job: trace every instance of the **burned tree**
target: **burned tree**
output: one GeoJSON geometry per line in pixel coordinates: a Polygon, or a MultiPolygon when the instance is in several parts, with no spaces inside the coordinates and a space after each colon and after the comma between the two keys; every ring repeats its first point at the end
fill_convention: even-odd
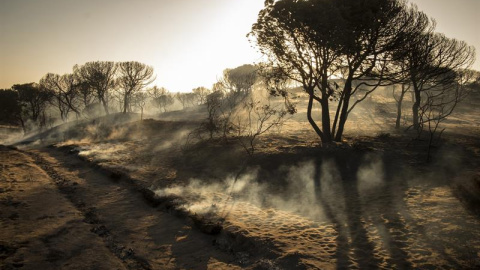
{"type": "MultiPolygon", "coordinates": [[[[392,57],[392,52],[401,48],[413,38],[424,30],[427,19],[425,15],[407,6],[404,1],[384,0],[365,0],[361,1],[345,0],[316,0],[304,1],[286,0],[274,1],[268,0],[252,29],[250,36],[254,38],[261,52],[270,59],[265,65],[276,73],[278,79],[287,79],[301,85],[308,96],[307,119],[323,143],[341,140],[348,116],[352,109],[377,87],[379,86],[386,70],[386,64],[392,57]],[[321,106],[321,126],[318,125],[311,115],[314,102],[321,106]],[[351,101],[363,86],[369,88],[355,101],[351,101]],[[331,123],[330,104],[336,102],[333,124],[331,123]],[[341,78],[341,84],[335,83],[332,78],[341,78]]],[[[276,92],[275,88],[270,91],[276,92]]]]}
{"type": "Polygon", "coordinates": [[[58,108],[61,117],[63,121],[67,121],[70,110],[76,113],[77,118],[80,114],[79,100],[80,93],[78,90],[78,85],[76,80],[73,74],[66,74],[61,76],[57,74],[47,73],[40,81],[40,86],[48,90],[53,96],[54,105],[58,108]]]}
{"type": "Polygon", "coordinates": [[[132,97],[133,96],[155,80],[153,76],[153,68],[144,64],[133,61],[125,62],[117,63],[119,74],[117,81],[119,87],[121,88],[123,101],[123,113],[125,113],[129,110],[132,97]]]}
{"type": "Polygon", "coordinates": [[[405,95],[409,90],[410,89],[410,85],[409,84],[401,83],[400,86],[400,92],[398,96],[397,97],[396,90],[397,88],[395,84],[393,87],[393,93],[392,93],[396,103],[397,110],[395,126],[396,129],[400,129],[401,125],[403,102],[405,95]]]}
{"type": "Polygon", "coordinates": [[[285,107],[281,102],[271,102],[275,98],[270,95],[262,83],[258,67],[251,65],[244,65],[234,69],[226,69],[222,78],[212,86],[212,93],[208,95],[206,100],[207,118],[194,133],[201,136],[201,133],[208,132],[209,139],[220,138],[224,143],[232,142],[236,142],[245,149],[250,156],[255,152],[255,143],[258,137],[283,123],[289,111],[285,107]]]}
{"type": "Polygon", "coordinates": [[[219,111],[222,104],[224,93],[221,91],[214,91],[208,95],[207,95],[206,99],[207,117],[205,121],[201,125],[200,129],[209,132],[209,139],[213,139],[215,134],[219,132],[221,128],[221,124],[220,115],[219,111]]]}
{"type": "Polygon", "coordinates": [[[432,103],[428,99],[436,97],[441,98],[445,95],[447,90],[456,83],[456,78],[460,71],[467,68],[473,63],[475,56],[475,51],[473,47],[469,46],[464,42],[448,38],[442,34],[429,32],[422,35],[417,42],[411,44],[407,47],[405,56],[402,60],[409,83],[411,84],[414,95],[414,103],[412,107],[413,123],[413,128],[417,130],[421,128],[421,116],[420,110],[427,104],[432,103]]]}
{"type": "Polygon", "coordinates": [[[185,108],[193,106],[195,104],[198,97],[195,93],[189,92],[191,93],[179,93],[175,94],[175,98],[181,103],[182,107],[182,108],[186,109],[185,108]]]}
{"type": "Polygon", "coordinates": [[[250,95],[242,102],[239,112],[237,112],[232,120],[233,136],[249,155],[253,155],[256,149],[255,144],[258,137],[270,131],[272,128],[281,126],[286,119],[287,114],[292,111],[287,110],[284,106],[278,105],[274,105],[271,101],[272,97],[258,97],[262,93],[258,93],[265,89],[260,88],[256,91],[257,93],[250,95]]]}
{"type": "Polygon", "coordinates": [[[200,105],[203,104],[205,104],[207,100],[207,97],[211,92],[208,88],[204,87],[196,87],[198,88],[194,88],[192,91],[197,97],[200,105]]]}
{"type": "Polygon", "coordinates": [[[97,61],[93,62],[88,62],[81,66],[75,65],[74,68],[74,73],[83,85],[93,90],[97,99],[103,106],[106,114],[109,114],[108,101],[108,97],[109,93],[115,86],[116,66],[114,62],[104,61],[97,61]]]}
{"type": "Polygon", "coordinates": [[[26,133],[26,129],[24,119],[22,115],[22,107],[19,100],[19,96],[17,91],[9,89],[0,89],[0,123],[10,125],[21,126],[24,133],[26,133]]]}
{"type": "Polygon", "coordinates": [[[227,69],[224,71],[224,75],[221,81],[225,88],[228,88],[229,92],[236,93],[242,92],[247,93],[251,91],[254,85],[258,81],[258,77],[257,70],[258,72],[258,67],[248,64],[243,65],[232,69],[227,69]]]}
{"type": "Polygon", "coordinates": [[[168,107],[174,104],[174,98],[172,95],[166,88],[162,87],[160,88],[156,86],[153,87],[148,89],[147,92],[150,98],[151,98],[151,102],[155,108],[157,108],[164,112],[166,112],[168,107]]]}
{"type": "Polygon", "coordinates": [[[141,116],[141,120],[143,120],[144,112],[144,110],[147,104],[148,97],[148,93],[144,91],[140,91],[133,94],[132,98],[132,102],[134,106],[140,109],[141,116]]]}
{"type": "Polygon", "coordinates": [[[18,95],[18,100],[22,109],[22,116],[31,121],[37,124],[42,127],[45,125],[45,110],[49,101],[50,101],[52,96],[50,92],[35,83],[29,83],[27,84],[17,84],[12,87],[13,90],[17,91],[18,95]]]}

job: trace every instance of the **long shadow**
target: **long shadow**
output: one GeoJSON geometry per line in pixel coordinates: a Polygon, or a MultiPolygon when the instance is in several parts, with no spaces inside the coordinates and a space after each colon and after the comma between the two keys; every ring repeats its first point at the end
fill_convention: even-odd
{"type": "Polygon", "coordinates": [[[413,267],[408,258],[408,254],[406,250],[409,248],[407,240],[409,231],[407,230],[406,217],[400,215],[406,213],[406,208],[403,197],[406,192],[407,186],[403,179],[397,179],[395,174],[401,171],[401,167],[386,163],[383,167],[385,174],[381,188],[375,191],[375,196],[381,196],[381,203],[373,201],[372,206],[377,213],[370,213],[370,217],[378,228],[385,228],[380,235],[382,241],[387,248],[391,259],[386,261],[390,267],[401,269],[410,269],[413,267]]]}
{"type": "MultiPolygon", "coordinates": [[[[336,166],[338,171],[339,179],[332,179],[337,186],[336,194],[328,194],[333,190],[326,190],[328,183],[321,179],[322,175],[322,161],[317,159],[317,167],[315,178],[316,193],[318,202],[323,209],[326,216],[333,224],[338,234],[337,239],[337,248],[335,256],[337,263],[337,268],[348,268],[356,265],[361,269],[377,269],[388,264],[392,267],[400,269],[407,269],[412,267],[407,258],[405,235],[399,234],[392,235],[391,230],[406,231],[406,225],[396,209],[396,199],[388,194],[399,192],[403,195],[403,190],[396,190],[396,185],[389,180],[390,174],[386,173],[386,184],[380,189],[376,190],[374,196],[382,196],[381,201],[376,201],[369,196],[365,202],[365,195],[359,193],[359,181],[357,174],[364,159],[363,153],[348,153],[348,155],[337,155],[328,166],[336,166]],[[375,245],[368,237],[367,224],[370,220],[381,232],[381,239],[383,246],[387,246],[392,259],[385,262],[376,254],[375,245]]],[[[390,167],[384,169],[390,172],[390,167]]]]}

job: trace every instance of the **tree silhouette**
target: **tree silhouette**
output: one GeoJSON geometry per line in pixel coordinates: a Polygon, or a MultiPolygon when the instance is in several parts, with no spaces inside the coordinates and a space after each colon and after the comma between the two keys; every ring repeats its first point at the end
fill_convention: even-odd
{"type": "Polygon", "coordinates": [[[10,89],[0,89],[0,122],[4,124],[13,125],[20,125],[25,133],[26,131],[24,121],[22,115],[22,107],[20,103],[19,98],[18,92],[10,89]]]}
{"type": "Polygon", "coordinates": [[[227,89],[231,92],[243,92],[247,93],[251,91],[253,86],[257,81],[258,77],[257,75],[258,67],[248,64],[243,65],[232,69],[226,69],[224,72],[224,76],[222,82],[227,89]]]}
{"type": "Polygon", "coordinates": [[[204,87],[197,87],[192,90],[193,93],[197,95],[199,103],[200,104],[205,104],[207,101],[207,97],[211,92],[208,88],[204,87]]]}
{"type": "Polygon", "coordinates": [[[431,98],[444,96],[449,88],[454,92],[454,87],[458,75],[460,71],[471,66],[475,58],[475,51],[473,47],[469,46],[464,42],[448,38],[442,34],[434,33],[431,31],[420,36],[417,42],[412,43],[407,46],[405,56],[401,59],[408,82],[412,85],[412,89],[414,93],[414,103],[412,107],[413,121],[413,128],[417,130],[421,127],[420,111],[422,107],[428,104],[432,104],[431,98]],[[430,99],[423,102],[423,98],[430,99]]]}
{"type": "Polygon", "coordinates": [[[75,75],[85,87],[87,86],[93,90],[98,100],[103,106],[106,114],[109,114],[108,99],[109,91],[115,87],[116,66],[114,62],[104,61],[96,61],[94,62],[88,62],[81,66],[75,65],[73,69],[75,75]]]}
{"type": "Polygon", "coordinates": [[[137,62],[133,61],[117,63],[119,74],[117,81],[118,85],[121,89],[123,98],[123,113],[125,113],[129,110],[130,102],[130,98],[137,93],[143,91],[141,90],[156,79],[153,76],[153,68],[142,63],[137,62]]]}
{"type": "MultiPolygon", "coordinates": [[[[277,1],[267,0],[264,9],[260,11],[257,22],[253,26],[250,34],[262,52],[269,59],[266,65],[271,74],[276,74],[276,81],[287,79],[301,85],[308,95],[307,120],[324,143],[341,140],[348,115],[358,103],[379,86],[386,70],[386,65],[393,56],[393,52],[403,47],[423,31],[427,17],[413,8],[408,8],[403,1],[387,0],[314,0],[306,1],[284,0],[277,1]],[[312,117],[312,109],[315,101],[321,106],[321,128],[312,117]],[[331,123],[330,102],[337,102],[333,124],[331,123]],[[368,89],[352,103],[351,99],[362,91],[362,87],[368,89]],[[331,78],[342,78],[336,81],[331,78]]],[[[272,87],[271,92],[277,92],[272,87]]]]}
{"type": "Polygon", "coordinates": [[[63,121],[67,121],[69,112],[72,111],[76,113],[77,117],[80,115],[79,100],[80,93],[78,89],[78,85],[74,75],[72,74],[66,74],[61,76],[57,74],[48,73],[39,82],[40,86],[48,90],[53,95],[56,107],[59,109],[60,114],[63,121]]]}
{"type": "Polygon", "coordinates": [[[148,89],[147,92],[149,96],[152,100],[151,101],[154,107],[159,109],[164,112],[166,112],[168,107],[174,104],[174,98],[172,95],[166,88],[162,87],[160,88],[156,86],[153,87],[148,89]]]}
{"type": "Polygon", "coordinates": [[[144,110],[147,104],[148,97],[148,93],[144,91],[138,91],[140,92],[135,92],[132,97],[133,103],[134,106],[140,109],[141,115],[141,120],[143,120],[144,112],[144,110]]]}
{"type": "Polygon", "coordinates": [[[191,92],[189,93],[177,93],[175,96],[175,97],[181,104],[183,109],[194,105],[195,104],[198,97],[195,93],[191,92]]]}
{"type": "Polygon", "coordinates": [[[45,119],[43,119],[46,107],[52,96],[50,92],[43,89],[36,83],[29,83],[25,84],[16,84],[11,87],[18,92],[18,98],[19,102],[22,107],[22,112],[26,117],[32,121],[41,125],[41,127],[45,119]]]}

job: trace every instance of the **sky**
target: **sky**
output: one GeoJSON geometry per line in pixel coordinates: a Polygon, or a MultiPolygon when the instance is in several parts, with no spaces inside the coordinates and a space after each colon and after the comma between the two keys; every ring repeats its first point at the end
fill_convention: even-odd
{"type": "MultiPolygon", "coordinates": [[[[164,87],[173,92],[186,92],[200,86],[211,87],[220,77],[224,68],[234,68],[243,64],[259,62],[262,57],[246,37],[257,17],[258,13],[263,6],[264,0],[68,0],[0,0],[0,88],[8,88],[15,84],[22,83],[37,82],[48,72],[60,74],[71,73],[74,65],[92,61],[138,61],[153,67],[157,76],[154,84],[164,87]]],[[[476,47],[480,55],[480,17],[477,13],[480,9],[480,0],[409,0],[437,21],[437,31],[445,33],[449,37],[460,39],[476,47]]],[[[472,68],[480,70],[480,60],[477,60],[472,68]]]]}

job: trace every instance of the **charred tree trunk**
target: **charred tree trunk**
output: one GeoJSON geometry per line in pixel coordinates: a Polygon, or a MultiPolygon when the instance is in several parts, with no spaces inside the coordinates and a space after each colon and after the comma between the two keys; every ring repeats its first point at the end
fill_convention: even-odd
{"type": "Polygon", "coordinates": [[[347,120],[348,114],[349,102],[351,94],[352,88],[352,80],[351,78],[347,78],[344,89],[343,101],[343,105],[341,109],[341,112],[338,125],[338,130],[335,136],[335,141],[340,142],[342,138],[345,124],[347,120]]]}
{"type": "Polygon", "coordinates": [[[406,92],[404,83],[402,86],[401,93],[397,101],[397,115],[395,128],[398,129],[400,129],[400,125],[402,114],[402,105],[404,96],[406,92]]]}
{"type": "Polygon", "coordinates": [[[418,130],[420,126],[419,119],[419,112],[421,100],[421,95],[420,91],[416,85],[415,83],[414,86],[414,102],[412,108],[413,128],[416,130],[418,130]]]}
{"type": "Polygon", "coordinates": [[[101,97],[100,99],[105,111],[106,115],[109,115],[109,112],[108,105],[104,97],[101,97]]]}
{"type": "Polygon", "coordinates": [[[328,90],[327,91],[328,78],[326,74],[327,74],[327,70],[324,70],[324,74],[322,76],[322,98],[321,102],[322,114],[322,126],[324,137],[324,141],[322,140],[325,143],[330,143],[332,140],[332,136],[330,124],[329,100],[329,98],[327,94],[328,90]]]}
{"type": "Polygon", "coordinates": [[[23,132],[24,137],[27,133],[27,132],[24,120],[23,119],[20,115],[18,118],[18,119],[21,125],[23,132]]]}
{"type": "Polygon", "coordinates": [[[315,122],[312,116],[313,100],[314,100],[313,95],[313,88],[310,93],[309,91],[309,97],[307,109],[307,118],[310,124],[317,134],[321,139],[322,143],[328,143],[327,138],[325,138],[324,133],[323,133],[315,122]]]}
{"type": "Polygon", "coordinates": [[[330,118],[329,109],[328,98],[322,98],[321,107],[322,105],[322,124],[324,139],[322,140],[324,143],[328,143],[332,142],[332,134],[330,128],[330,118]]]}
{"type": "Polygon", "coordinates": [[[123,109],[123,110],[124,115],[127,111],[128,103],[128,95],[125,94],[124,96],[123,109]]]}

